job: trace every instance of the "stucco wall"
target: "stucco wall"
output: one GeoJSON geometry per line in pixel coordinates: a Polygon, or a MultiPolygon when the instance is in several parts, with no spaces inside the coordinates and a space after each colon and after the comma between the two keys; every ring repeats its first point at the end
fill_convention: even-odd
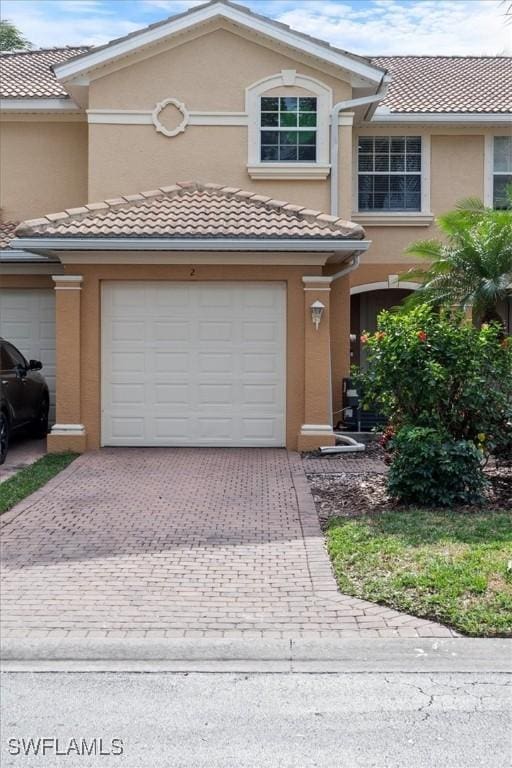
{"type": "MultiPolygon", "coordinates": [[[[248,127],[188,126],[183,134],[170,138],[156,132],[152,125],[120,125],[90,124],[90,143],[89,166],[89,199],[96,200],[124,193],[130,193],[189,179],[233,185],[323,210],[329,210],[329,181],[252,181],[247,172],[248,154],[248,127]]],[[[351,96],[351,86],[346,82],[224,29],[218,29],[196,39],[127,66],[93,81],[90,87],[90,109],[111,109],[152,110],[159,101],[169,97],[178,98],[192,111],[245,112],[245,89],[263,78],[278,74],[284,69],[294,69],[299,74],[314,78],[332,89],[334,101],[351,96]]],[[[291,86],[286,92],[293,96],[299,92],[291,86]]]]}
{"type": "Polygon", "coordinates": [[[188,109],[197,110],[245,111],[245,88],[265,77],[279,73],[283,69],[294,69],[301,74],[318,79],[334,90],[334,100],[350,97],[351,89],[348,83],[270,48],[262,46],[226,29],[217,29],[189,42],[163,51],[143,60],[127,60],[127,66],[93,81],[89,90],[89,104],[91,109],[152,109],[157,102],[168,97],[175,97],[186,102],[188,109]]]}
{"type": "Polygon", "coordinates": [[[35,121],[31,119],[21,119],[17,121],[1,121],[0,126],[0,205],[2,219],[16,221],[38,217],[46,213],[81,205],[87,201],[87,123],[47,121],[35,121]]]}

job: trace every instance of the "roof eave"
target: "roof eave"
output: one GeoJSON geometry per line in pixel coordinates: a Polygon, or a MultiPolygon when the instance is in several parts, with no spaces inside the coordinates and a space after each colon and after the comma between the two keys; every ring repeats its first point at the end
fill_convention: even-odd
{"type": "Polygon", "coordinates": [[[336,252],[354,253],[368,251],[371,241],[360,239],[311,238],[291,239],[278,238],[272,239],[242,238],[152,238],[148,237],[126,238],[115,237],[99,238],[19,237],[11,240],[11,247],[34,253],[47,255],[59,251],[141,251],[237,251],[336,252]]]}
{"type": "Polygon", "coordinates": [[[512,124],[512,111],[508,112],[478,112],[470,113],[466,112],[462,113],[452,112],[406,112],[392,111],[388,109],[377,108],[372,117],[372,122],[384,124],[395,123],[430,123],[453,124],[463,125],[466,124],[512,124]]]}
{"type": "Polygon", "coordinates": [[[221,18],[251,29],[255,32],[274,39],[282,44],[295,48],[320,60],[350,72],[357,78],[361,78],[371,83],[378,83],[386,70],[365,60],[356,58],[328,46],[320,41],[297,32],[279,23],[256,14],[239,6],[231,5],[219,0],[192,9],[156,26],[147,28],[130,36],[114,41],[106,46],[53,66],[53,70],[58,80],[65,83],[80,77],[80,85],[86,84],[86,73],[98,66],[103,66],[119,57],[125,56],[147,45],[153,45],[171,35],[185,31],[189,28],[216,18],[221,18]]]}

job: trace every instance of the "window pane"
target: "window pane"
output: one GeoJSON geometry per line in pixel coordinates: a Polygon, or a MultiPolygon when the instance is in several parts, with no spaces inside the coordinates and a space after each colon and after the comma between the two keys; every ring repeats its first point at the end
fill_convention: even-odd
{"type": "Polygon", "coordinates": [[[297,111],[297,105],[298,99],[295,97],[281,97],[279,101],[280,101],[280,108],[281,112],[297,111]]]}
{"type": "Polygon", "coordinates": [[[406,143],[407,153],[421,153],[421,137],[406,137],[406,143]]]}
{"type": "Polygon", "coordinates": [[[317,123],[317,117],[316,113],[299,113],[299,127],[315,127],[317,123]]]}
{"type": "Polygon", "coordinates": [[[375,192],[387,192],[389,188],[390,181],[388,175],[376,175],[374,179],[374,188],[375,192]]]}
{"type": "Polygon", "coordinates": [[[261,131],[261,144],[279,144],[279,131],[261,131]]]}
{"type": "Polygon", "coordinates": [[[277,161],[279,156],[278,153],[278,147],[274,146],[262,145],[261,148],[261,161],[266,162],[277,161]]]}
{"type": "Polygon", "coordinates": [[[261,111],[278,111],[278,98],[262,97],[261,100],[261,111]]]}
{"type": "Polygon", "coordinates": [[[405,169],[405,159],[403,155],[391,155],[390,162],[390,170],[397,172],[403,172],[405,169]]]}
{"type": "Polygon", "coordinates": [[[389,137],[375,137],[375,153],[389,153],[389,137]]]}
{"type": "Polygon", "coordinates": [[[314,97],[299,97],[299,109],[302,111],[316,112],[317,108],[317,99],[314,97]]]}
{"type": "Polygon", "coordinates": [[[298,145],[298,131],[280,131],[278,135],[279,135],[279,143],[281,146],[286,145],[298,145]]]}
{"type": "Polygon", "coordinates": [[[373,164],[373,155],[359,155],[359,171],[374,171],[373,164]]]}
{"type": "Polygon", "coordinates": [[[406,189],[407,193],[414,192],[419,192],[421,187],[421,183],[420,176],[406,176],[405,179],[406,189]]]}
{"type": "Polygon", "coordinates": [[[312,162],[316,161],[316,146],[299,146],[299,153],[298,157],[299,161],[312,161],[312,162]]]}
{"type": "Polygon", "coordinates": [[[296,112],[285,113],[281,112],[280,116],[280,127],[297,127],[297,120],[298,116],[296,112]]]}
{"type": "Polygon", "coordinates": [[[512,173],[512,137],[503,136],[505,137],[494,137],[494,171],[499,172],[512,173]]]}
{"type": "Polygon", "coordinates": [[[385,172],[389,172],[389,155],[375,155],[375,171],[385,172]]]}
{"type": "Polygon", "coordinates": [[[512,174],[507,175],[503,174],[504,175],[495,175],[494,178],[493,203],[493,207],[497,209],[505,209],[509,207],[508,198],[507,200],[506,190],[512,183],[512,174]]]}
{"type": "Polygon", "coordinates": [[[359,137],[358,144],[358,149],[360,153],[372,153],[374,148],[373,143],[373,137],[359,137]]]}
{"type": "Polygon", "coordinates": [[[401,193],[405,192],[405,176],[390,176],[390,189],[392,192],[401,193]]]}
{"type": "Polygon", "coordinates": [[[296,161],[298,154],[296,146],[281,146],[279,149],[279,156],[281,161],[289,162],[290,161],[296,161]]]}
{"type": "Polygon", "coordinates": [[[405,197],[406,202],[405,203],[405,208],[408,210],[420,211],[421,207],[421,197],[419,193],[414,194],[407,194],[405,197]]]}
{"type": "Polygon", "coordinates": [[[387,202],[388,197],[387,193],[374,193],[374,210],[385,210],[387,207],[386,200],[387,202]]]}
{"type": "Polygon", "coordinates": [[[406,170],[410,172],[421,172],[421,155],[408,155],[406,161],[406,170]]]}
{"type": "Polygon", "coordinates": [[[403,153],[405,150],[405,137],[391,137],[391,141],[390,146],[392,153],[403,153]]]}
{"type": "Polygon", "coordinates": [[[299,144],[304,145],[316,145],[316,132],[312,131],[303,131],[298,133],[299,139],[299,144]]]}
{"type": "Polygon", "coordinates": [[[278,127],[278,122],[279,116],[277,112],[273,113],[267,113],[261,113],[261,126],[264,127],[268,126],[271,127],[278,127]]]}

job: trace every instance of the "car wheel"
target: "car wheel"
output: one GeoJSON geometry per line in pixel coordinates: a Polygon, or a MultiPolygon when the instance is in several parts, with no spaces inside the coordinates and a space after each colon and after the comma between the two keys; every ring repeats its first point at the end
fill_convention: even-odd
{"type": "Polygon", "coordinates": [[[5,413],[1,411],[0,416],[0,465],[4,463],[7,455],[9,442],[9,424],[8,419],[5,413]]]}
{"type": "Polygon", "coordinates": [[[48,432],[48,422],[49,404],[46,399],[40,403],[38,415],[34,422],[30,432],[34,438],[43,438],[47,436],[48,432]]]}

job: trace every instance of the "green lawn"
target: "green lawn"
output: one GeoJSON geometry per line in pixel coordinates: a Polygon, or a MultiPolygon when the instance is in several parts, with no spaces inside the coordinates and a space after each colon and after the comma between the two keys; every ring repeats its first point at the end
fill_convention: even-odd
{"type": "Polygon", "coordinates": [[[56,454],[47,454],[33,464],[22,469],[13,476],[0,484],[0,514],[10,509],[21,500],[37,490],[77,458],[77,454],[67,452],[56,454]]]}
{"type": "Polygon", "coordinates": [[[342,592],[401,610],[414,615],[442,622],[467,635],[476,636],[512,636],[512,511],[470,512],[412,510],[386,512],[379,515],[331,519],[326,531],[327,543],[339,587],[342,592]]]}

